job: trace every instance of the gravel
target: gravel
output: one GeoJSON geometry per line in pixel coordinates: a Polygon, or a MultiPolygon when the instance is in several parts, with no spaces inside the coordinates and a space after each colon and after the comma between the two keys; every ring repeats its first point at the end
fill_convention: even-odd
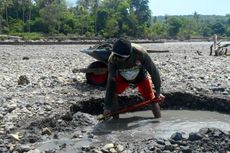
{"type": "MultiPolygon", "coordinates": [[[[95,125],[97,122],[96,117],[89,114],[80,113],[71,114],[70,107],[74,104],[78,104],[78,111],[85,107],[81,102],[102,102],[105,92],[105,88],[92,86],[87,84],[83,73],[73,74],[71,69],[78,68],[84,68],[96,60],[89,56],[80,52],[80,49],[89,47],[89,45],[6,45],[0,45],[0,135],[2,139],[0,141],[0,152],[41,152],[29,144],[45,141],[50,137],[59,138],[63,131],[67,132],[74,137],[84,137],[84,135],[89,135],[93,138],[88,127],[95,125]],[[51,136],[41,135],[43,128],[50,128],[51,132],[51,136]],[[75,131],[80,131],[77,135],[75,131]]],[[[166,101],[165,108],[182,107],[186,107],[222,111],[226,113],[230,113],[230,63],[229,56],[209,56],[209,49],[210,43],[162,43],[158,44],[143,44],[147,49],[162,50],[169,50],[169,53],[151,53],[150,55],[160,71],[162,79],[162,91],[166,96],[166,101]],[[183,100],[184,104],[179,103],[183,100]]],[[[123,150],[134,152],[146,151],[147,152],[191,152],[195,151],[200,152],[219,152],[230,151],[230,133],[215,129],[202,129],[200,132],[190,133],[188,140],[184,138],[178,133],[174,134],[170,140],[158,140],[154,139],[137,142],[132,142],[129,144],[115,144],[109,149],[114,151],[123,150]]],[[[84,149],[97,151],[106,150],[104,146],[84,147],[84,149]]],[[[132,89],[128,89],[122,96],[128,96],[137,92],[132,89]]]]}

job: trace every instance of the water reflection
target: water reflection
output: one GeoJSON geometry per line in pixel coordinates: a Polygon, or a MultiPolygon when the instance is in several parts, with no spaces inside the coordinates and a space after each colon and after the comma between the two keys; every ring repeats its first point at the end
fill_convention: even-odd
{"type": "Polygon", "coordinates": [[[139,140],[152,137],[168,138],[174,133],[178,131],[183,132],[187,135],[191,132],[197,132],[199,129],[207,127],[211,128],[218,128],[222,130],[230,131],[230,115],[227,115],[215,112],[205,111],[198,111],[176,110],[166,110],[162,112],[162,119],[154,119],[150,111],[146,111],[131,113],[124,114],[120,115],[120,120],[113,120],[105,121],[100,123],[94,127],[93,133],[98,136],[98,139],[106,141],[116,141],[127,142],[133,140],[139,140]]]}

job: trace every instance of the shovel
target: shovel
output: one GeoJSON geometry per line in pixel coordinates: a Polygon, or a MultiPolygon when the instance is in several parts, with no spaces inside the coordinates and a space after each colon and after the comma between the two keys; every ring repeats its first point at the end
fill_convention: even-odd
{"type": "Polygon", "coordinates": [[[106,115],[99,115],[97,118],[97,120],[101,121],[103,120],[107,120],[111,118],[111,117],[116,115],[121,114],[132,111],[139,109],[148,105],[152,103],[156,103],[161,102],[165,99],[162,98],[154,98],[154,99],[141,102],[135,104],[124,108],[119,109],[116,111],[111,113],[111,114],[104,116],[106,115]]]}

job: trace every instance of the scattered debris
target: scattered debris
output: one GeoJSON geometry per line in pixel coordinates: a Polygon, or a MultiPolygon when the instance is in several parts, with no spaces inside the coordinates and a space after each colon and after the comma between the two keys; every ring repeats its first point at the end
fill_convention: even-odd
{"type": "Polygon", "coordinates": [[[26,85],[30,83],[30,82],[27,76],[25,75],[21,75],[20,77],[19,75],[18,84],[19,85],[26,85]]]}
{"type": "Polygon", "coordinates": [[[211,56],[213,51],[214,51],[214,55],[216,56],[227,55],[228,48],[226,47],[230,46],[230,44],[227,44],[221,45],[222,40],[217,41],[217,37],[216,33],[213,37],[213,39],[214,43],[210,46],[210,53],[209,55],[211,56]]]}
{"type": "Polygon", "coordinates": [[[52,133],[52,132],[50,128],[43,128],[42,131],[42,135],[46,135],[44,134],[51,135],[52,133]]]}
{"type": "Polygon", "coordinates": [[[9,136],[15,140],[19,141],[21,139],[19,138],[23,138],[22,137],[18,131],[17,133],[13,134],[9,134],[9,136]]]}
{"type": "Polygon", "coordinates": [[[29,60],[29,57],[25,56],[21,59],[25,60],[29,60]]]}

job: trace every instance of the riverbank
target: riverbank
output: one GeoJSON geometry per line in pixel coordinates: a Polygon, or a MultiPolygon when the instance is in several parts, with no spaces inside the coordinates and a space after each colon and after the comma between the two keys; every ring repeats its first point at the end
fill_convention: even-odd
{"type": "MultiPolygon", "coordinates": [[[[105,88],[92,86],[87,84],[83,73],[73,74],[71,69],[78,68],[84,68],[95,60],[87,55],[80,52],[80,49],[87,48],[91,45],[0,45],[0,93],[0,118],[1,122],[0,129],[1,140],[0,151],[5,152],[13,151],[24,152],[35,149],[43,150],[37,146],[43,142],[57,140],[61,141],[64,136],[69,136],[76,146],[68,145],[68,141],[63,141],[58,148],[52,150],[58,152],[64,152],[67,148],[82,147],[83,151],[91,148],[82,146],[90,145],[90,141],[98,139],[92,133],[92,129],[97,123],[95,114],[102,113],[102,108],[101,103],[105,94],[105,88]],[[85,139],[83,144],[77,143],[85,139]],[[90,111],[93,116],[85,113],[90,111]]],[[[230,63],[229,56],[209,56],[209,51],[210,43],[166,43],[142,44],[146,49],[163,50],[169,50],[169,53],[150,53],[151,57],[159,69],[162,77],[162,91],[166,96],[166,102],[162,105],[163,109],[178,109],[209,110],[229,113],[230,107],[230,63]]],[[[229,132],[225,132],[218,130],[214,130],[210,128],[206,130],[206,135],[213,139],[209,141],[204,136],[198,137],[200,142],[211,142],[206,144],[212,147],[213,151],[220,151],[218,147],[211,145],[217,142],[218,145],[225,140],[223,145],[229,145],[229,132]]],[[[154,147],[164,152],[164,149],[156,146],[151,141],[157,142],[152,134],[152,139],[126,144],[120,144],[128,150],[138,151],[143,150],[142,146],[146,146],[150,151],[154,151],[154,147]]],[[[140,96],[130,96],[137,93],[136,89],[131,88],[121,95],[121,101],[135,101],[140,100],[140,96]]],[[[184,145],[189,152],[201,145],[186,138],[178,141],[182,145],[184,140],[188,145],[184,145]]],[[[165,146],[169,144],[167,139],[158,143],[165,146]]],[[[97,150],[101,150],[106,143],[102,143],[97,150]]],[[[184,149],[178,143],[179,149],[184,149]]],[[[170,146],[174,146],[172,141],[170,146]]]]}
{"type": "MultiPolygon", "coordinates": [[[[50,38],[48,37],[37,39],[27,39],[22,37],[16,36],[0,35],[0,45],[70,45],[89,44],[98,44],[109,41],[107,40],[109,39],[99,38],[87,38],[81,37],[77,38],[59,37],[57,36],[56,38],[55,36],[50,38]]],[[[155,39],[157,38],[148,39],[150,38],[134,39],[129,39],[134,43],[151,43],[178,42],[213,42],[213,38],[211,37],[193,37],[195,38],[185,39],[179,38],[175,39],[165,38],[161,38],[155,39]]],[[[223,41],[230,41],[230,38],[226,38],[228,37],[224,38],[218,38],[221,39],[223,41]]],[[[115,39],[110,39],[108,40],[112,41],[115,39]]]]}

